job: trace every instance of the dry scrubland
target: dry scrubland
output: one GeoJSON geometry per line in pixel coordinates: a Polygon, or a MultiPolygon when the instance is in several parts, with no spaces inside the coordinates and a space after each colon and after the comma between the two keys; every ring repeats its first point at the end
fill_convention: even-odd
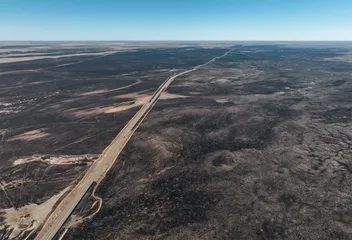
{"type": "MultiPolygon", "coordinates": [[[[80,44],[56,43],[52,45],[30,44],[26,47],[3,44],[0,48],[0,59],[11,53],[8,59],[35,56],[34,60],[0,64],[0,133],[2,137],[0,145],[0,202],[1,214],[0,239],[20,239],[41,224],[58,199],[66,193],[130,118],[166,78],[178,72],[203,63],[226,52],[231,46],[234,50],[231,54],[205,67],[176,79],[137,131],[95,194],[102,198],[103,206],[95,217],[70,230],[64,239],[352,239],[352,190],[350,185],[352,173],[352,65],[350,61],[351,43],[341,45],[323,44],[282,44],[197,43],[120,43],[80,44]],[[39,54],[56,56],[48,59],[39,59],[39,54]]],[[[87,201],[80,211],[83,216],[93,201],[87,201]]]]}
{"type": "Polygon", "coordinates": [[[2,43],[0,46],[0,165],[0,216],[0,238],[9,239],[21,239],[40,225],[60,197],[65,195],[69,187],[74,186],[84,172],[141,106],[145,103],[163,81],[175,73],[207,61],[225,50],[183,46],[177,44],[131,43],[2,43]],[[33,214],[38,211],[42,211],[41,215],[33,214]],[[19,60],[13,62],[13,58],[19,60]]]}
{"type": "Polygon", "coordinates": [[[319,48],[291,48],[272,46],[239,47],[230,55],[206,67],[177,79],[169,89],[167,95],[157,105],[134,136],[116,165],[102,184],[98,193],[104,200],[103,207],[94,219],[69,232],[66,239],[193,239],[352,239],[352,202],[351,176],[352,136],[352,66],[350,62],[338,61],[340,50],[344,54],[346,50],[319,48]]]}

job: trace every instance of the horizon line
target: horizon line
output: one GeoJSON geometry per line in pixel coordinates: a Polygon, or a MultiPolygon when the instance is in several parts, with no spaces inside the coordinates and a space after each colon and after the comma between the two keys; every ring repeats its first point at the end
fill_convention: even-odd
{"type": "Polygon", "coordinates": [[[348,40],[169,40],[117,40],[1,40],[0,38],[0,42],[352,42],[352,39],[348,40]]]}

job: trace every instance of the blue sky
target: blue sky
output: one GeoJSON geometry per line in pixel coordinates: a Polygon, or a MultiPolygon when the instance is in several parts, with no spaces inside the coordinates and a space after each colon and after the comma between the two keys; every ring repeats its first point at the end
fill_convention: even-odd
{"type": "Polygon", "coordinates": [[[352,0],[0,0],[0,40],[352,40],[352,0]]]}

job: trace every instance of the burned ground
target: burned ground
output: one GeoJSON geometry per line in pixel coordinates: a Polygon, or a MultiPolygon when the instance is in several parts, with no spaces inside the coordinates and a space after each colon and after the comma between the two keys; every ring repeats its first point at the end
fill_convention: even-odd
{"type": "Polygon", "coordinates": [[[352,239],[352,228],[351,208],[352,200],[352,190],[349,183],[352,179],[351,153],[352,133],[351,111],[352,87],[351,77],[352,67],[351,63],[327,60],[349,50],[337,48],[307,48],[265,45],[261,46],[240,47],[224,58],[196,71],[176,79],[167,91],[175,97],[160,100],[135,134],[116,163],[102,183],[97,194],[104,199],[102,209],[94,218],[69,231],[64,239],[352,239]]]}
{"type": "MultiPolygon", "coordinates": [[[[21,219],[32,213],[37,208],[39,212],[44,207],[50,211],[53,205],[46,205],[58,194],[65,194],[68,187],[73,186],[96,157],[91,157],[100,154],[127,122],[145,102],[147,102],[159,85],[168,78],[176,73],[205,62],[228,51],[228,47],[208,48],[194,47],[170,47],[122,49],[117,50],[104,44],[92,47],[71,46],[63,48],[52,44],[44,44],[33,47],[25,46],[4,46],[0,48],[0,165],[0,200],[1,218],[5,218],[0,222],[0,238],[8,238],[12,239],[24,237],[23,231],[31,229],[31,225],[16,226],[15,221],[9,222],[8,215],[15,211],[21,219]],[[26,54],[25,58],[38,57],[42,54],[49,56],[79,54],[77,56],[37,59],[23,61],[3,63],[3,59],[22,58],[21,54],[26,54]]],[[[44,219],[40,216],[36,224],[41,224],[44,219]]]]}
{"type": "MultiPolygon", "coordinates": [[[[2,146],[2,166],[14,158],[25,155],[52,153],[71,154],[100,153],[116,134],[162,82],[175,72],[188,68],[208,60],[217,55],[223,53],[225,49],[179,48],[175,49],[137,50],[133,52],[122,52],[90,60],[88,56],[82,63],[37,71],[31,72],[20,72],[1,75],[1,96],[0,103],[2,146]],[[5,141],[9,139],[16,139],[16,136],[35,130],[45,131],[45,137],[26,142],[12,141],[5,141]]],[[[8,65],[19,66],[26,63],[2,64],[0,66],[8,65]]],[[[44,59],[46,63],[56,64],[54,60],[44,59]]]]}

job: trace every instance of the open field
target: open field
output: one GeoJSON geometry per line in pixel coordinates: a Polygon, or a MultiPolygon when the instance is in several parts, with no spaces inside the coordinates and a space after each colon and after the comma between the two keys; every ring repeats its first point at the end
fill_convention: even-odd
{"type": "Polygon", "coordinates": [[[80,224],[73,224],[63,239],[352,239],[352,189],[350,185],[352,169],[352,84],[351,43],[245,43],[193,42],[75,43],[0,43],[0,239],[23,239],[43,224],[48,214],[73,187],[141,106],[147,102],[162,82],[174,75],[201,64],[232,49],[230,54],[190,73],[177,77],[145,119],[94,194],[83,201],[75,213],[85,217],[99,210],[80,224]],[[22,61],[11,61],[17,57],[22,61]],[[96,203],[101,200],[102,206],[96,203]]]}

